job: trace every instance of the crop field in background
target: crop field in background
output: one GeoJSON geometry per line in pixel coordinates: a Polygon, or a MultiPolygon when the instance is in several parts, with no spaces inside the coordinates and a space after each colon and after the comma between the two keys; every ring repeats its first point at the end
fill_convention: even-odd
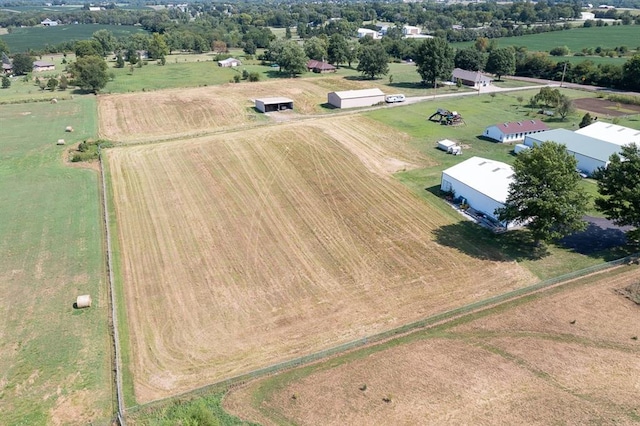
{"type": "Polygon", "coordinates": [[[378,332],[470,301],[523,286],[536,279],[528,270],[511,261],[475,257],[437,242],[435,231],[456,221],[456,215],[443,213],[416,197],[390,175],[395,171],[430,165],[430,161],[404,143],[408,136],[367,119],[351,116],[290,123],[178,142],[119,148],[108,151],[122,260],[122,275],[131,340],[131,361],[137,402],[144,403],[378,332]]]}
{"type": "MultiPolygon", "coordinates": [[[[580,28],[514,37],[506,37],[496,39],[499,47],[515,46],[514,47],[524,46],[530,51],[540,51],[547,52],[554,47],[561,46],[567,46],[572,53],[579,52],[584,48],[595,48],[599,46],[606,50],[621,46],[626,46],[632,50],[637,49],[640,45],[638,38],[638,32],[640,28],[637,24],[626,26],[616,26],[580,28]]],[[[455,47],[463,48],[474,44],[474,42],[451,43],[455,47]]]]}
{"type": "Polygon", "coordinates": [[[38,50],[43,48],[47,45],[55,45],[73,40],[79,40],[90,39],[95,32],[102,29],[110,31],[114,36],[119,37],[125,36],[137,33],[147,33],[142,28],[134,26],[118,25],[90,24],[79,24],[77,25],[61,25],[50,27],[45,27],[41,26],[14,28],[11,33],[0,36],[7,44],[12,53],[29,51],[29,49],[38,50]]]}
{"type": "Polygon", "coordinates": [[[225,398],[224,405],[231,413],[261,424],[337,425],[354,424],[637,424],[640,420],[637,401],[640,347],[640,308],[615,291],[638,281],[638,266],[632,266],[581,279],[566,289],[535,295],[499,308],[463,317],[450,323],[326,361],[258,381],[233,391],[225,398]]]}
{"type": "Polygon", "coordinates": [[[69,146],[56,146],[57,139],[63,138],[70,144],[95,136],[97,128],[95,97],[84,97],[55,104],[39,103],[0,106],[0,253],[0,357],[0,421],[3,425],[24,424],[86,424],[92,422],[108,423],[113,411],[112,402],[107,294],[105,288],[98,183],[96,170],[70,167],[63,162],[63,154],[69,146]],[[85,310],[75,310],[72,305],[80,294],[91,294],[94,306],[85,310]],[[76,130],[65,134],[65,127],[71,125],[76,130]]]}

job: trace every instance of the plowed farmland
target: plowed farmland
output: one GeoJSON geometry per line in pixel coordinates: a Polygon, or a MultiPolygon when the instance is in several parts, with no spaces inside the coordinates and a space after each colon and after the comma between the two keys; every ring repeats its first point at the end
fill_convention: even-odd
{"type": "Polygon", "coordinates": [[[597,278],[589,277],[590,282],[507,309],[498,310],[478,319],[432,334],[427,334],[391,348],[356,357],[350,362],[332,361],[296,376],[268,378],[231,393],[226,399],[225,406],[237,415],[268,425],[277,423],[306,425],[383,424],[637,424],[640,419],[637,398],[640,382],[640,307],[614,291],[639,281],[638,267],[629,267],[597,278]],[[261,389],[260,397],[256,397],[256,389],[261,389]],[[268,383],[277,380],[282,386],[268,383]]]}
{"type": "Polygon", "coordinates": [[[371,87],[365,82],[328,78],[296,79],[294,84],[284,84],[280,81],[256,83],[231,84],[222,86],[169,90],[155,92],[109,95],[99,96],[99,129],[101,137],[119,142],[138,142],[205,134],[240,126],[246,126],[265,116],[255,114],[253,100],[262,97],[282,96],[292,98],[296,114],[310,114],[323,112],[321,105],[327,102],[327,91],[358,89],[371,87]]]}
{"type": "Polygon", "coordinates": [[[483,261],[436,243],[432,230],[452,222],[389,176],[392,171],[427,165],[429,161],[402,141],[407,137],[366,118],[353,116],[289,123],[183,141],[112,149],[108,155],[121,250],[136,397],[140,403],[154,400],[401,325],[424,316],[531,283],[535,277],[514,262],[483,261]]]}

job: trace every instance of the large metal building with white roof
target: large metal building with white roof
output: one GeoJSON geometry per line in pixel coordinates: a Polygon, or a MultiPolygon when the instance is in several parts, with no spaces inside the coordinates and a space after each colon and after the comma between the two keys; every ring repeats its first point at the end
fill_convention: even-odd
{"type": "Polygon", "coordinates": [[[555,129],[548,131],[534,134],[526,136],[524,144],[530,147],[541,144],[546,141],[552,141],[564,145],[569,153],[575,157],[578,163],[577,168],[589,175],[593,174],[596,169],[607,166],[610,156],[621,151],[621,145],[597,138],[592,137],[565,129],[555,129]]]}
{"type": "MultiPolygon", "coordinates": [[[[508,194],[509,187],[513,180],[514,171],[510,165],[500,162],[479,157],[472,157],[443,171],[441,181],[441,191],[454,193],[456,198],[464,198],[467,204],[476,211],[480,212],[497,221],[495,210],[504,207],[508,194]]],[[[513,224],[503,224],[506,228],[510,228],[513,224]]]]}
{"type": "Polygon", "coordinates": [[[632,143],[640,144],[640,130],[630,128],[610,123],[600,121],[596,121],[591,124],[575,131],[575,133],[591,137],[622,146],[632,143]]]}
{"type": "Polygon", "coordinates": [[[385,102],[385,95],[381,90],[377,88],[371,89],[353,90],[332,92],[328,93],[328,103],[338,108],[347,108],[371,106],[385,102]]]}

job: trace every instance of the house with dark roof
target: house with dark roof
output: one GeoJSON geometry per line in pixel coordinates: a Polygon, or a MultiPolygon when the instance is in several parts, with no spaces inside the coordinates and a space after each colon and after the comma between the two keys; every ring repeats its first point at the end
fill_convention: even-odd
{"type": "Polygon", "coordinates": [[[55,70],[55,64],[51,62],[45,61],[34,61],[33,64],[33,71],[35,72],[39,72],[50,71],[55,70]]]}
{"type": "Polygon", "coordinates": [[[2,67],[2,73],[5,74],[12,74],[13,70],[13,66],[11,61],[9,57],[3,52],[2,53],[1,59],[2,67]]]}
{"type": "Polygon", "coordinates": [[[336,67],[328,63],[322,61],[312,60],[307,61],[307,67],[308,71],[313,71],[311,72],[319,73],[336,72],[336,67]]]}
{"type": "Polygon", "coordinates": [[[525,137],[532,134],[549,130],[549,128],[543,121],[533,119],[535,120],[526,120],[514,122],[506,122],[493,125],[486,128],[483,134],[484,137],[503,143],[514,143],[524,141],[525,137]]]}
{"type": "Polygon", "coordinates": [[[478,89],[490,85],[493,80],[491,77],[485,75],[478,71],[472,71],[464,70],[459,68],[455,68],[452,73],[452,77],[451,81],[456,83],[459,81],[464,85],[478,89]]]}

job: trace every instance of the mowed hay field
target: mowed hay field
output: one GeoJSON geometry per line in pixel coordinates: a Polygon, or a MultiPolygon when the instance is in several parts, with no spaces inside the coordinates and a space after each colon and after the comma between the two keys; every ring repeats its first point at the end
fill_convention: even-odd
{"type": "MultiPolygon", "coordinates": [[[[291,98],[294,102],[294,110],[296,114],[313,114],[329,112],[321,106],[327,102],[327,93],[332,91],[368,88],[372,85],[364,81],[355,81],[337,77],[292,79],[290,83],[285,80],[252,83],[226,84],[221,86],[166,90],[155,92],[109,95],[99,96],[99,130],[101,137],[115,141],[126,142],[154,141],[164,139],[200,135],[233,128],[246,127],[252,123],[267,117],[254,110],[254,98],[282,96],[291,98]]],[[[279,114],[292,115],[291,110],[279,114]]]]}
{"type": "Polygon", "coordinates": [[[433,330],[414,334],[377,349],[369,348],[316,365],[293,371],[252,383],[227,395],[224,407],[240,417],[265,424],[333,425],[404,424],[521,424],[534,425],[563,424],[636,424],[640,421],[637,399],[640,383],[640,307],[614,291],[639,281],[639,269],[634,266],[603,273],[563,290],[535,296],[521,302],[489,311],[433,330]]]}
{"type": "Polygon", "coordinates": [[[144,403],[379,332],[439,312],[531,283],[536,278],[514,262],[483,261],[436,243],[433,231],[456,220],[424,202],[389,175],[394,171],[430,165],[428,159],[408,147],[406,135],[358,115],[287,123],[172,143],[117,148],[107,151],[121,249],[123,282],[130,333],[131,363],[137,402],[144,403]]]}
{"type": "Polygon", "coordinates": [[[62,159],[69,146],[56,146],[57,139],[64,138],[69,144],[96,136],[96,98],[92,96],[50,104],[42,102],[0,106],[0,264],[0,425],[41,425],[108,424],[113,414],[107,294],[104,271],[103,245],[97,171],[68,166],[62,159]],[[89,293],[93,300],[92,308],[80,310],[72,308],[77,296],[89,293]],[[64,133],[68,124],[76,130],[72,133],[64,133]]]}

